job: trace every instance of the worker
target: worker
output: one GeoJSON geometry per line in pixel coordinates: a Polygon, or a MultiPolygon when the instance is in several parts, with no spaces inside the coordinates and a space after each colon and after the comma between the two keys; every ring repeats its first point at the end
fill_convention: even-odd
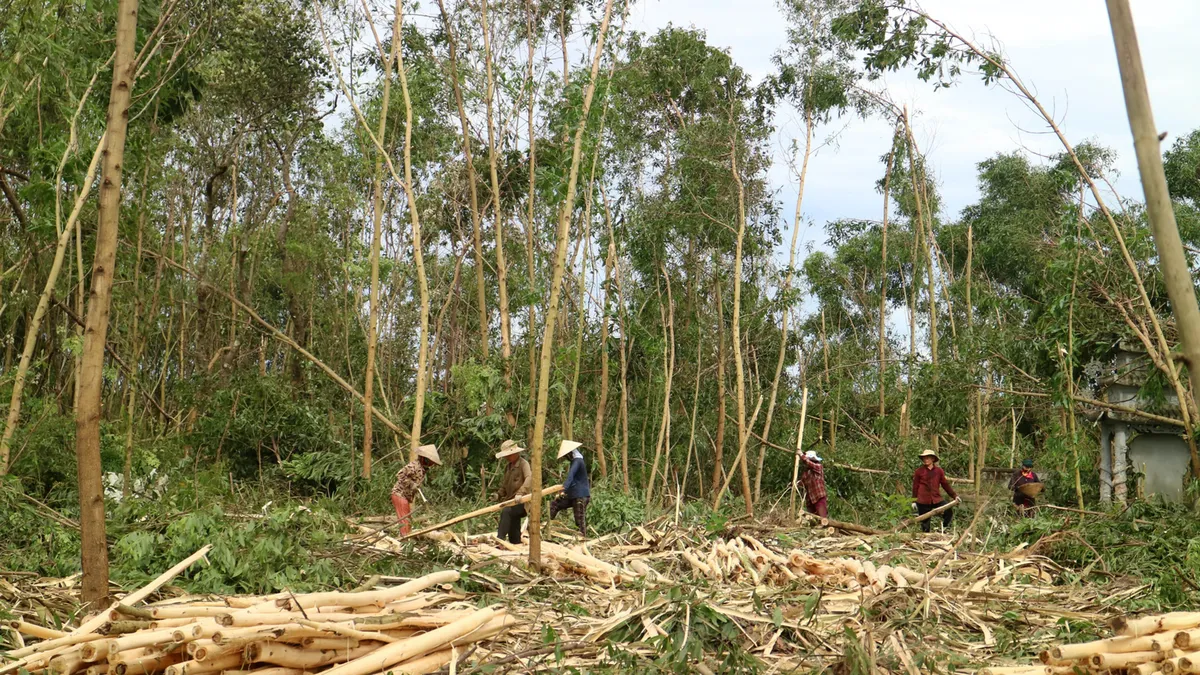
{"type": "Polygon", "coordinates": [[[828,518],[827,493],[823,470],[822,460],[815,451],[809,450],[801,458],[805,464],[806,468],[801,480],[805,488],[806,496],[806,510],[822,518],[828,518]]]}
{"type": "MultiPolygon", "coordinates": [[[[518,455],[525,450],[512,439],[503,442],[500,450],[496,455],[496,459],[503,459],[507,462],[499,491],[496,496],[498,502],[503,502],[531,492],[532,474],[530,463],[518,455]]],[[[522,520],[526,517],[526,508],[523,503],[504,508],[501,512],[497,537],[513,544],[520,544],[522,520]]]]}
{"type": "Polygon", "coordinates": [[[563,440],[557,455],[558,459],[568,458],[570,463],[566,478],[563,483],[563,492],[550,503],[550,520],[554,519],[559,512],[572,508],[575,522],[581,534],[586,538],[586,510],[590,501],[590,483],[587,468],[582,454],[578,449],[582,444],[575,441],[563,440]]]}
{"type": "Polygon", "coordinates": [[[1026,458],[1019,469],[1014,472],[1009,482],[1009,489],[1013,491],[1013,502],[1016,507],[1020,517],[1026,517],[1030,514],[1026,511],[1035,506],[1035,498],[1020,491],[1021,486],[1033,483],[1041,483],[1038,477],[1033,470],[1033,460],[1026,458]]]}
{"type": "MultiPolygon", "coordinates": [[[[957,495],[950,484],[943,469],[938,464],[939,458],[931,448],[920,453],[922,464],[914,473],[912,490],[914,511],[919,515],[923,515],[948,503],[940,496],[943,489],[951,499],[957,499],[957,495]]],[[[943,529],[950,528],[952,520],[952,509],[946,509],[942,514],[943,529]]],[[[921,522],[922,531],[931,532],[931,518],[921,522]]]]}
{"type": "Polygon", "coordinates": [[[408,535],[411,528],[410,516],[411,512],[411,503],[416,497],[430,467],[443,464],[434,444],[421,445],[416,449],[414,459],[397,472],[396,481],[392,489],[391,497],[400,525],[400,532],[402,536],[408,535]]]}

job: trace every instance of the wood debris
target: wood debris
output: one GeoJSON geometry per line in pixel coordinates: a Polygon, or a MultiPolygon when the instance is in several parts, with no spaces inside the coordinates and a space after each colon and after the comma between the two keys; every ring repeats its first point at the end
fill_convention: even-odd
{"type": "MultiPolygon", "coordinates": [[[[486,664],[520,653],[530,654],[520,672],[571,667],[583,670],[612,663],[609,651],[618,645],[623,655],[659,659],[672,643],[695,633],[698,614],[716,615],[734,625],[745,653],[769,671],[835,667],[851,658],[846,636],[853,635],[875,664],[876,671],[908,675],[929,671],[931,662],[953,670],[970,663],[978,667],[1002,661],[1016,649],[1031,655],[1052,647],[1062,621],[1100,623],[1118,615],[1111,604],[1140,595],[1146,587],[1127,579],[1115,579],[1101,590],[1061,584],[1059,565],[1022,547],[1003,554],[975,554],[942,535],[823,536],[826,530],[735,527],[717,536],[650,523],[626,534],[579,542],[570,537],[543,538],[543,576],[527,569],[528,547],[502,542],[491,534],[436,533],[416,542],[400,542],[380,533],[354,543],[398,556],[432,544],[462,557],[476,580],[494,587],[518,621],[501,645],[482,643],[475,653],[486,664]],[[542,627],[549,624],[567,651],[547,652],[542,627]],[[565,611],[564,602],[581,609],[565,611]]],[[[689,661],[696,671],[729,672],[729,664],[689,661]]],[[[982,543],[970,538],[971,549],[982,543]]]]}
{"type": "Polygon", "coordinates": [[[213,672],[241,675],[297,675],[321,672],[326,675],[369,675],[385,671],[396,673],[429,673],[439,671],[472,645],[502,633],[516,621],[502,606],[479,607],[450,590],[460,575],[455,571],[443,571],[417,578],[402,585],[374,590],[296,594],[286,592],[261,596],[237,596],[168,600],[139,609],[119,604],[68,632],[46,628],[20,619],[5,624],[26,640],[38,640],[2,655],[0,675],[24,670],[51,675],[205,675],[213,672]]]}

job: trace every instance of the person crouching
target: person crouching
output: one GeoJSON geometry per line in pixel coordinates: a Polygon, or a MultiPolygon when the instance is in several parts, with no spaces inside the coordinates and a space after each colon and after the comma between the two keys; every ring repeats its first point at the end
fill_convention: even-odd
{"type": "Polygon", "coordinates": [[[400,525],[400,532],[402,536],[406,536],[410,533],[411,525],[411,503],[416,497],[430,467],[443,464],[434,444],[421,445],[416,449],[414,459],[402,468],[396,475],[396,480],[391,493],[391,497],[400,525]]]}

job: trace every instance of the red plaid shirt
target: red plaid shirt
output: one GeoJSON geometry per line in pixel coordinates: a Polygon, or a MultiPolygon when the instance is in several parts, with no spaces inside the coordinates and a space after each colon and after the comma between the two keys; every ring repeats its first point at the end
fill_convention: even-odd
{"type": "Polygon", "coordinates": [[[801,479],[807,495],[806,499],[809,504],[814,504],[827,497],[827,493],[822,465],[805,457],[801,457],[807,468],[801,479]]]}

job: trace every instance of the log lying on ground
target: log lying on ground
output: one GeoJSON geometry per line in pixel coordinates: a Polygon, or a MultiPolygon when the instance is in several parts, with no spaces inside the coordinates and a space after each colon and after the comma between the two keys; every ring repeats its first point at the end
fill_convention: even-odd
{"type": "Polygon", "coordinates": [[[1037,672],[1063,673],[1082,672],[1125,672],[1130,674],[1144,675],[1200,672],[1200,652],[1191,650],[1192,641],[1200,635],[1200,613],[1178,612],[1137,618],[1119,617],[1110,622],[1116,636],[1082,643],[1056,645],[1040,653],[1041,666],[1029,666],[1030,670],[1021,670],[1024,666],[981,669],[979,675],[998,674],[1018,675],[1037,672]]]}
{"type": "Polygon", "coordinates": [[[819,523],[821,527],[831,527],[848,532],[869,535],[881,535],[888,534],[888,532],[872,528],[855,523],[849,522],[839,521],[827,518],[823,518],[814,514],[806,512],[801,512],[799,520],[819,523]]]}
{"type": "MultiPolygon", "coordinates": [[[[398,539],[400,541],[423,535],[440,530],[471,519],[499,511],[510,506],[527,503],[532,495],[522,495],[509,500],[464,514],[435,525],[415,531],[398,539]]],[[[543,490],[540,494],[544,497],[556,494],[563,491],[563,485],[556,485],[543,490]]]]}

